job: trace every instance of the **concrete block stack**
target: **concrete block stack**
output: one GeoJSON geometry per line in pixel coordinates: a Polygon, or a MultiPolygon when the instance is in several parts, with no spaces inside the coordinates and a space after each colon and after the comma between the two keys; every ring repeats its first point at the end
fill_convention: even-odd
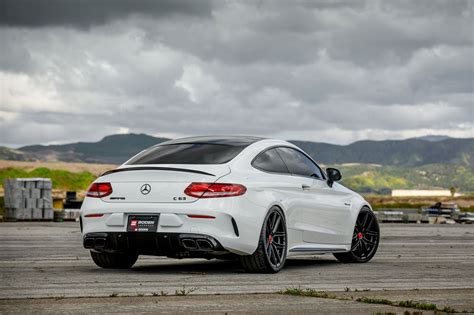
{"type": "Polygon", "coordinates": [[[52,192],[52,183],[50,178],[17,178],[15,179],[4,179],[4,192],[5,218],[8,220],[52,220],[54,215],[53,211],[52,192]]]}

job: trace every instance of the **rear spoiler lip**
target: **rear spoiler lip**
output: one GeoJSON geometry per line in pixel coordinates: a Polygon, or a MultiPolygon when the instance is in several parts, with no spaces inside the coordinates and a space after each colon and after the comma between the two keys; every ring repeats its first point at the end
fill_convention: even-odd
{"type": "Polygon", "coordinates": [[[204,175],[215,176],[214,174],[209,173],[202,171],[197,170],[180,168],[166,167],[129,167],[125,168],[120,168],[104,172],[101,176],[103,176],[115,173],[129,171],[150,170],[158,170],[169,171],[184,172],[200,174],[204,175]]]}

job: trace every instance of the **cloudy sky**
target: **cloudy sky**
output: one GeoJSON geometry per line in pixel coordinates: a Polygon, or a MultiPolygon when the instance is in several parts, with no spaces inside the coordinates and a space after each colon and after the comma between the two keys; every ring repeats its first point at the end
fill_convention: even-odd
{"type": "Polygon", "coordinates": [[[10,146],[38,143],[60,143],[76,141],[95,141],[109,134],[134,132],[171,137],[214,134],[246,134],[346,144],[361,139],[396,139],[433,134],[440,134],[458,137],[474,137],[474,1],[301,1],[113,0],[0,0],[0,144],[10,146]]]}

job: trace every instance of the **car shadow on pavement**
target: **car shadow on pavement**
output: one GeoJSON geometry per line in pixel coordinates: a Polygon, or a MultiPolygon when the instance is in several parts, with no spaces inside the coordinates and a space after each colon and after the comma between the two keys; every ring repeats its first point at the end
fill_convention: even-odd
{"type": "Polygon", "coordinates": [[[156,273],[188,273],[193,274],[206,273],[235,273],[240,267],[237,261],[223,260],[199,260],[189,259],[179,261],[171,260],[168,262],[165,260],[160,260],[160,264],[149,264],[153,261],[145,261],[146,265],[140,264],[136,265],[130,270],[136,272],[151,273],[155,274],[156,273]]]}
{"type": "MultiPolygon", "coordinates": [[[[177,273],[186,274],[224,274],[245,273],[237,260],[191,260],[193,259],[176,261],[171,259],[169,263],[161,258],[159,264],[153,264],[153,260],[148,259],[134,266],[131,271],[140,273],[161,274],[173,274],[177,273]]],[[[293,270],[318,267],[333,266],[339,264],[339,262],[333,259],[309,258],[291,258],[286,261],[285,268],[281,271],[289,270],[293,270]]]]}
{"type": "Polygon", "coordinates": [[[319,258],[291,258],[286,261],[285,268],[302,268],[309,267],[322,266],[320,267],[327,266],[332,266],[340,264],[337,260],[329,258],[323,258],[317,257],[319,258]]]}

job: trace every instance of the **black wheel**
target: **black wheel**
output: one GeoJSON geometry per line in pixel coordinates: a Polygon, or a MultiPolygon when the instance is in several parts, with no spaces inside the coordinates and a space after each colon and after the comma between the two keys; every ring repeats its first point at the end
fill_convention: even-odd
{"type": "Polygon", "coordinates": [[[380,234],[379,224],[375,215],[369,208],[363,208],[360,212],[356,221],[356,222],[352,239],[351,251],[344,253],[335,253],[334,256],[340,261],[344,263],[364,263],[370,261],[376,253],[379,244],[380,234]]]}
{"type": "Polygon", "coordinates": [[[138,255],[133,253],[104,253],[91,251],[91,256],[93,260],[96,265],[102,268],[111,269],[127,269],[132,267],[138,259],[138,255]]]}
{"type": "Polygon", "coordinates": [[[263,224],[257,249],[252,255],[245,256],[241,256],[240,259],[242,266],[247,272],[270,273],[275,273],[281,270],[285,264],[287,251],[287,234],[285,217],[281,209],[277,207],[272,207],[269,211],[265,219],[263,224]]]}

